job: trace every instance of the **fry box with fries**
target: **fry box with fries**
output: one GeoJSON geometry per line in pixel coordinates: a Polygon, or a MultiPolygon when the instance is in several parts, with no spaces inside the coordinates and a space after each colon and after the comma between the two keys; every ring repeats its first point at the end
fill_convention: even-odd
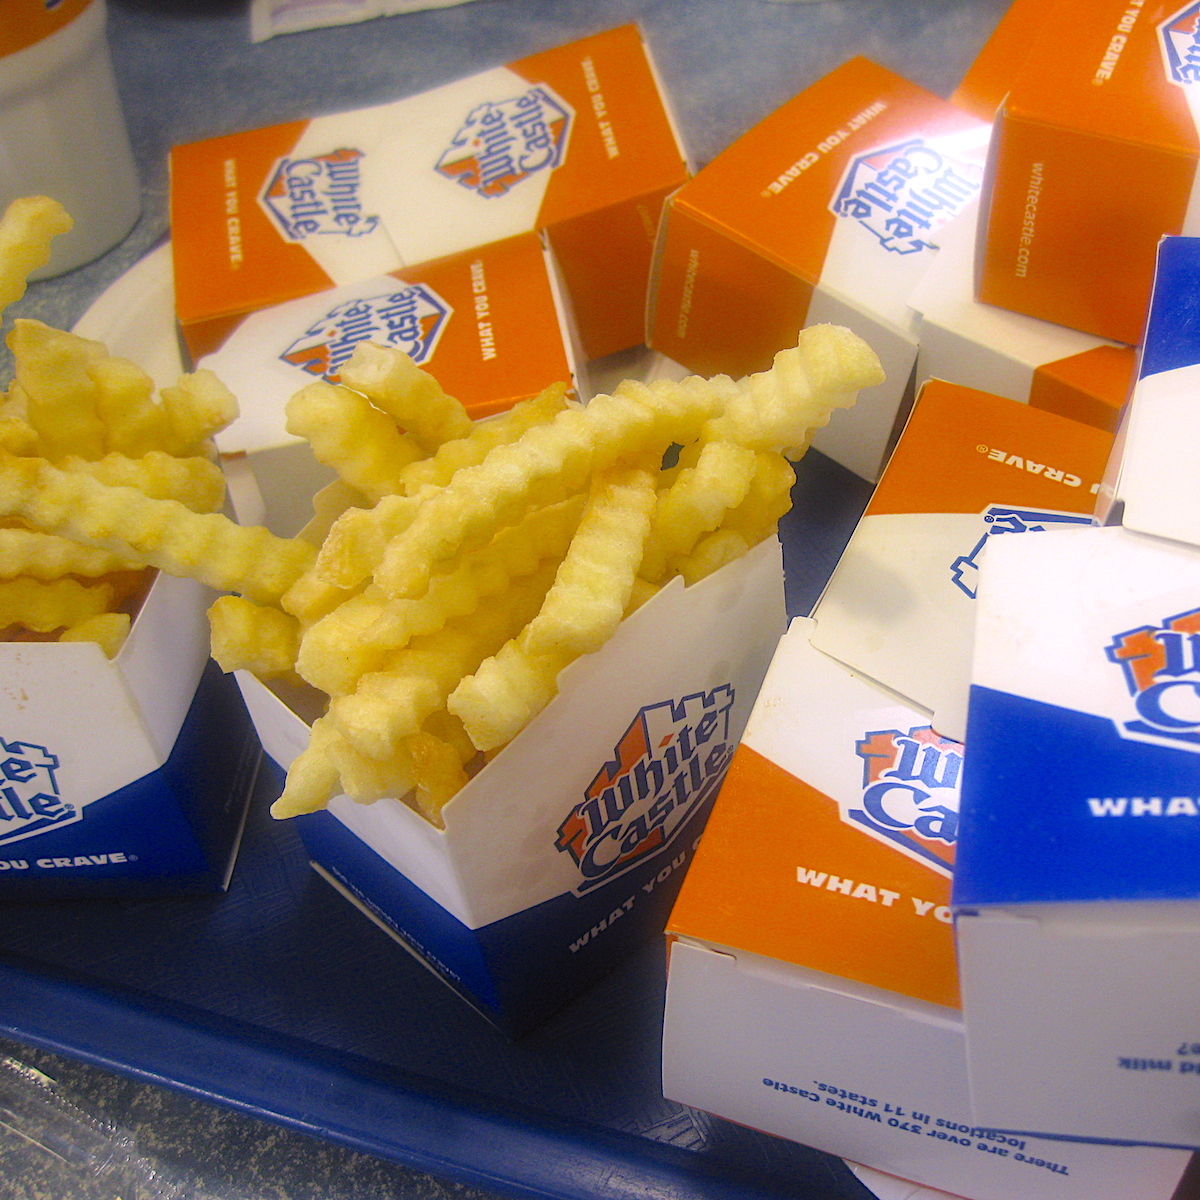
{"type": "Polygon", "coordinates": [[[545,232],[560,264],[587,357],[598,357],[642,343],[646,287],[656,226],[664,197],[688,177],[688,166],[647,48],[636,26],[627,25],[387,104],[219,137],[175,147],[171,155],[171,218],[177,311],[186,342],[196,360],[216,348],[247,312],[535,230],[545,232]]]}
{"type": "MultiPolygon", "coordinates": [[[[136,507],[149,504],[205,523],[221,505],[224,489],[210,434],[228,412],[228,395],[207,376],[185,378],[154,397],[152,381],[131,362],[108,355],[103,346],[32,321],[17,321],[8,337],[16,372],[0,406],[0,470],[5,518],[0,524],[0,745],[0,896],[28,899],[129,896],[222,890],[229,878],[261,749],[236,687],[210,663],[206,610],[215,594],[200,582],[155,571],[137,551],[136,507]]],[[[16,200],[0,222],[0,309],[21,294],[26,273],[47,256],[49,240],[71,224],[54,201],[16,200]]]]}
{"type": "Polygon", "coordinates": [[[813,446],[866,479],[877,479],[912,394],[909,388],[918,342],[915,315],[906,300],[934,255],[941,226],[978,196],[990,126],[864,58],[853,58],[767,117],[698,173],[673,196],[664,211],[653,278],[647,340],[653,348],[695,372],[739,375],[764,368],[777,346],[790,344],[804,324],[829,321],[851,327],[875,349],[884,365],[886,383],[864,391],[854,409],[839,413],[814,436],[813,446]]]}
{"type": "Polygon", "coordinates": [[[562,379],[577,387],[576,337],[560,295],[556,264],[536,233],[527,233],[463,253],[278,305],[247,316],[218,351],[200,361],[237,395],[255,398],[216,439],[225,467],[235,511],[243,522],[294,532],[308,519],[310,498],[291,476],[297,471],[308,477],[313,491],[334,477],[326,467],[313,477],[313,459],[301,435],[289,431],[285,405],[295,392],[314,379],[337,384],[340,370],[361,341],[401,349],[417,365],[433,373],[475,420],[503,411],[562,379]]]}
{"type": "Polygon", "coordinates": [[[663,1092],[668,1098],[918,1183],[977,1200],[1169,1200],[1191,1158],[1179,1150],[1089,1145],[1000,1132],[972,1118],[950,907],[954,828],[963,746],[933,732],[928,715],[815,649],[810,642],[813,620],[796,617],[783,637],[668,924],[669,958],[663,1044],[663,1092]]]}
{"type": "Polygon", "coordinates": [[[977,208],[976,203],[942,229],[937,256],[908,300],[920,317],[916,379],[938,378],[1010,398],[1114,433],[1133,378],[1136,356],[1135,349],[979,301],[973,296],[977,208]]]}
{"type": "Polygon", "coordinates": [[[1190,459],[1197,429],[1195,392],[1200,372],[1200,325],[1194,301],[1200,278],[1200,238],[1169,238],[1162,241],[1139,374],[1101,500],[1109,526],[996,543],[983,570],[968,728],[972,756],[964,778],[960,872],[954,891],[973,1102],[978,1120],[1065,1136],[1200,1146],[1198,995],[1200,985],[1200,726],[1200,487],[1190,459]]]}
{"type": "Polygon", "coordinates": [[[746,379],[625,381],[584,405],[566,398],[561,384],[486,421],[472,423],[435,380],[398,352],[363,344],[341,370],[340,384],[312,383],[289,401],[289,420],[339,478],[316,498],[314,517],[296,539],[274,538],[278,607],[232,595],[212,606],[214,656],[238,677],[267,753],[287,775],[273,814],[296,821],[318,871],[499,1026],[519,1033],[565,1002],[660,929],[783,625],[782,555],[775,531],[796,477],[787,459],[802,454],[813,428],[880,376],[878,359],[843,327],[808,328],[768,371],[746,379]]]}

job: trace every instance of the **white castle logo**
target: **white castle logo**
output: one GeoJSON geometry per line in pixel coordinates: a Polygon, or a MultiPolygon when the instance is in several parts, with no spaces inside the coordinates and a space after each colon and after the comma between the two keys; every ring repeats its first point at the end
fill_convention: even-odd
{"type": "Polygon", "coordinates": [[[47,829],[73,823],[81,819],[82,810],[61,800],[56,775],[60,760],[43,746],[18,741],[10,742],[0,739],[0,835],[0,844],[9,843],[42,833],[47,829]]]}
{"type": "Polygon", "coordinates": [[[829,208],[839,217],[857,221],[872,234],[886,251],[903,255],[932,248],[931,235],[964,208],[980,189],[983,171],[979,164],[955,160],[921,138],[915,138],[869,151],[852,159],[829,208]]]}

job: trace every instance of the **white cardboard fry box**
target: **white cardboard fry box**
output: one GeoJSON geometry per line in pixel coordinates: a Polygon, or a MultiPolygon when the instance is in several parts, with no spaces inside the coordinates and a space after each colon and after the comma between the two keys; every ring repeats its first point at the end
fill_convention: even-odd
{"type": "Polygon", "coordinates": [[[844,325],[863,337],[880,357],[888,381],[862,391],[854,408],[840,411],[813,438],[811,445],[869,481],[877,478],[905,410],[917,348],[916,319],[906,300],[934,255],[940,227],[979,194],[990,126],[864,58],[853,58],[771,114],[700,171],[671,198],[664,211],[652,280],[647,342],[654,349],[701,375],[725,373],[735,378],[766,368],[778,346],[793,344],[799,328],[821,321],[844,325]]]}
{"type": "Polygon", "coordinates": [[[290,476],[299,471],[310,480],[312,492],[334,476],[314,461],[307,442],[286,430],[286,403],[299,389],[317,380],[337,383],[339,370],[361,341],[403,350],[478,419],[497,413],[561,380],[570,384],[577,378],[574,330],[560,296],[557,268],[538,234],[528,233],[455,255],[291,301],[247,315],[219,349],[201,360],[237,396],[246,401],[238,418],[217,435],[238,518],[247,524],[265,524],[290,534],[308,518],[303,505],[291,520],[282,517],[296,491],[290,476]]]}
{"type": "Polygon", "coordinates": [[[244,315],[254,310],[535,230],[544,231],[559,260],[587,356],[598,357],[642,342],[646,288],[657,221],[664,197],[688,177],[686,160],[650,55],[637,26],[626,25],[387,104],[218,137],[175,147],[171,154],[171,216],[177,312],[185,338],[195,358],[215,349],[244,315]]]}
{"type": "Polygon", "coordinates": [[[997,32],[1001,48],[978,73],[977,94],[1001,95],[985,191],[978,277],[979,300],[1130,345],[1139,343],[1154,271],[1155,246],[1162,235],[1200,233],[1200,190],[1195,187],[1200,156],[1197,4],[1186,0],[1053,0],[1018,0],[997,32]],[[1007,80],[1000,65],[1007,46],[1011,57],[1007,80]]]}
{"type": "Polygon", "coordinates": [[[978,575],[985,550],[997,537],[1092,522],[1092,513],[1113,440],[1111,434],[1007,398],[933,379],[925,383],[889,462],[815,609],[813,645],[931,713],[936,731],[961,742],[965,734],[978,575]]]}
{"type": "Polygon", "coordinates": [[[916,382],[937,378],[986,391],[1113,432],[1130,389],[1136,363],[1135,349],[978,301],[974,294],[975,240],[978,205],[974,204],[940,231],[937,255],[908,300],[919,316],[916,382]]]}
{"type": "Polygon", "coordinates": [[[928,716],[811,647],[812,619],[796,618],[780,645],[668,924],[669,960],[663,1048],[663,1086],[666,1097],[900,1177],[976,1200],[1168,1200],[1190,1159],[1183,1151],[1089,1145],[996,1133],[971,1119],[949,900],[962,746],[932,733],[928,716]]]}
{"type": "MultiPolygon", "coordinates": [[[[781,549],[774,537],[688,589],[676,578],[628,618],[602,650],[574,661],[559,677],[560,695],[445,806],[445,829],[437,829],[398,799],[362,805],[338,796],[326,811],[294,818],[316,869],[492,1021],[510,1033],[521,1033],[561,1006],[661,929],[785,622],[781,549]]],[[[269,757],[284,770],[308,741],[308,725],[263,684],[239,672],[239,681],[269,757]]]]}
{"type": "Polygon", "coordinates": [[[260,746],[237,688],[209,661],[207,608],[216,595],[200,584],[157,573],[122,648],[111,661],[95,643],[0,642],[0,775],[0,898],[41,899],[148,896],[224,890],[230,876],[260,758],[260,746]]]}
{"type": "Polygon", "coordinates": [[[1125,524],[993,547],[983,571],[968,729],[973,754],[964,787],[962,850],[955,897],[975,1112],[981,1121],[1072,1136],[1200,1146],[1200,1036],[1200,869],[1200,639],[1200,544],[1194,475],[1183,462],[1197,428],[1195,379],[1200,368],[1200,321],[1193,300],[1200,275],[1200,241],[1173,237],[1163,241],[1138,382],[1124,419],[1107,502],[1109,518],[1125,524]]]}

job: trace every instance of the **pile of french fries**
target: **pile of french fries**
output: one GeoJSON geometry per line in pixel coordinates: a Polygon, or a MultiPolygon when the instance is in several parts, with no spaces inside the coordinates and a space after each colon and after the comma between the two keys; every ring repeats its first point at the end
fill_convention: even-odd
{"type": "MultiPolygon", "coordinates": [[[[877,358],[854,333],[829,325],[811,327],[761,375],[645,384],[629,381],[581,406],[561,383],[481,424],[402,352],[361,344],[334,384],[312,383],[288,401],[288,426],[337,477],[314,498],[313,518],[293,539],[238,525],[220,513],[220,492],[155,479],[147,461],[202,462],[206,478],[216,472],[208,439],[237,413],[234,400],[217,380],[200,371],[155,399],[138,369],[73,336],[18,321],[9,341],[18,364],[5,418],[32,428],[32,441],[0,428],[0,513],[31,534],[134,565],[196,578],[225,593],[210,609],[213,656],[224,670],[248,669],[287,695],[304,688],[319,697],[308,747],[294,762],[272,812],[280,818],[317,810],[341,793],[365,804],[386,797],[402,798],[435,825],[446,802],[556,695],[558,674],[572,660],[600,649],[626,616],[677,575],[691,585],[773,534],[789,505],[794,461],[834,410],[883,378],[877,358]]],[[[0,223],[0,301],[7,302],[53,234],[54,214],[33,220],[8,212],[0,223]]]]}

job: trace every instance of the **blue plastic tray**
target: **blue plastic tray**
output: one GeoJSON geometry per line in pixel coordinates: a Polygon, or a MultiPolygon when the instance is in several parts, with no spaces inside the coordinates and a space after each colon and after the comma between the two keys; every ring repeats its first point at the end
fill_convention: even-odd
{"type": "MultiPolygon", "coordinates": [[[[291,827],[265,815],[275,787],[274,772],[264,772],[231,888],[222,896],[161,900],[0,906],[0,1032],[32,1044],[168,1086],[472,1185],[534,1196],[585,1198],[702,1198],[792,1196],[812,1200],[857,1200],[870,1195],[838,1159],[664,1101],[658,1076],[664,980],[664,951],[657,939],[578,1000],[519,1042],[509,1041],[314,874],[291,827]]],[[[867,499],[869,487],[814,452],[799,463],[796,505],[784,528],[789,609],[807,613],[867,499]]]]}

